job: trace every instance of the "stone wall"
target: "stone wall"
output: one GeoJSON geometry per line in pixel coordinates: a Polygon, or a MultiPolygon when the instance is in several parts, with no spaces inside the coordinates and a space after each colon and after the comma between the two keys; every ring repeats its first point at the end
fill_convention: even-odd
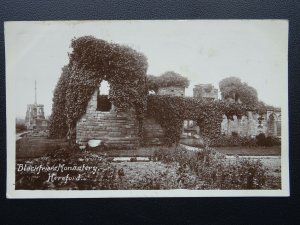
{"type": "Polygon", "coordinates": [[[144,121],[144,143],[146,145],[159,145],[163,144],[165,136],[165,132],[161,125],[156,122],[153,118],[145,118],[144,121]]]}
{"type": "Polygon", "coordinates": [[[259,115],[255,113],[251,112],[247,112],[247,116],[243,116],[240,118],[236,118],[238,117],[234,115],[232,119],[228,119],[225,114],[224,116],[223,114],[223,120],[221,124],[221,133],[228,136],[233,135],[238,135],[243,137],[247,136],[254,137],[259,134],[263,133],[267,136],[279,136],[281,135],[280,131],[280,127],[281,121],[279,121],[277,116],[274,120],[271,114],[259,115]]]}
{"type": "Polygon", "coordinates": [[[137,148],[139,144],[138,131],[138,124],[135,115],[134,111],[121,112],[117,112],[113,106],[111,112],[105,112],[97,111],[97,101],[98,91],[96,90],[92,96],[88,104],[86,112],[82,117],[78,120],[76,128],[76,143],[82,145],[86,145],[88,141],[92,139],[104,141],[108,146],[117,149],[133,149],[137,148]]]}
{"type": "MultiPolygon", "coordinates": [[[[98,91],[96,90],[89,101],[86,112],[77,123],[76,130],[76,143],[82,145],[86,145],[89,140],[102,140],[110,147],[116,149],[134,149],[138,147],[140,143],[138,135],[138,123],[134,111],[130,110],[125,112],[118,112],[112,107],[111,111],[107,112],[97,111],[97,101],[98,91]]],[[[269,111],[264,115],[260,115],[250,112],[240,118],[234,116],[230,119],[223,115],[223,120],[221,124],[221,133],[225,135],[238,135],[243,137],[248,136],[254,137],[260,133],[264,133],[267,136],[281,136],[281,111],[269,111]]],[[[152,118],[145,118],[143,122],[143,128],[144,144],[149,145],[160,145],[164,143],[165,135],[164,129],[152,118]]],[[[189,121],[183,124],[183,133],[186,129],[187,132],[198,134],[201,134],[201,131],[197,125],[189,121]]],[[[162,92],[166,94],[170,89],[163,89],[162,92]]],[[[182,89],[180,87],[176,93],[182,93],[182,89]]]]}
{"type": "Polygon", "coordinates": [[[185,96],[185,88],[183,87],[169,86],[171,87],[160,87],[158,90],[157,94],[159,95],[163,95],[178,96],[185,96]]]}
{"type": "Polygon", "coordinates": [[[218,89],[214,88],[211,84],[198,84],[197,86],[196,84],[193,90],[193,97],[198,98],[203,98],[217,100],[218,98],[218,89]]]}

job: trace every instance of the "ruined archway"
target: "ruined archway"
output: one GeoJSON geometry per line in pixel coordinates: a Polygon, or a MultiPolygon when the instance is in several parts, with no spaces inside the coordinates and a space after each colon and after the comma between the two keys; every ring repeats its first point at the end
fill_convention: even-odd
{"type": "Polygon", "coordinates": [[[268,121],[268,136],[278,136],[278,118],[276,114],[275,113],[271,113],[269,116],[268,121]]]}

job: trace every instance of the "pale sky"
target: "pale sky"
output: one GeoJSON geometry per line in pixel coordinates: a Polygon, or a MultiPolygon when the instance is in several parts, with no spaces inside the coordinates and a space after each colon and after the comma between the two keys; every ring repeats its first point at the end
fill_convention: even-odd
{"type": "Polygon", "coordinates": [[[235,76],[257,89],[259,99],[268,104],[281,107],[286,100],[287,92],[287,82],[288,66],[287,62],[288,50],[288,22],[283,20],[206,20],[170,21],[84,21],[78,22],[74,21],[38,22],[11,22],[5,23],[5,40],[7,77],[14,80],[14,87],[8,87],[7,94],[14,95],[16,116],[25,118],[26,105],[34,103],[34,81],[37,80],[38,95],[37,100],[39,104],[44,104],[47,117],[51,114],[53,91],[61,74],[61,68],[68,63],[68,52],[72,51],[70,44],[72,38],[90,35],[111,42],[127,45],[144,54],[148,59],[148,74],[159,75],[167,71],[172,70],[190,79],[190,85],[186,92],[186,96],[191,96],[194,85],[201,83],[212,83],[217,89],[219,81],[226,77],[235,76]]]}

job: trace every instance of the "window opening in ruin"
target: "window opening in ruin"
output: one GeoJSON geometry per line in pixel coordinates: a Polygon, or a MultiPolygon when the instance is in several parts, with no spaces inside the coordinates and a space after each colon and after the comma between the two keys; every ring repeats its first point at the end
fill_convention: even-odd
{"type": "Polygon", "coordinates": [[[99,88],[97,98],[97,111],[108,112],[111,110],[112,106],[112,104],[109,98],[109,92],[110,86],[108,82],[106,81],[102,81],[99,88]]]}

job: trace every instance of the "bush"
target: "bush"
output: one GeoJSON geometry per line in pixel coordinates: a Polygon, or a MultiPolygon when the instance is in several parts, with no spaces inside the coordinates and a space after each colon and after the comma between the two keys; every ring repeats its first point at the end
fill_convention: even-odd
{"type": "Polygon", "coordinates": [[[165,151],[156,151],[154,154],[154,159],[167,163],[179,163],[178,172],[184,181],[185,187],[190,186],[191,183],[195,184],[195,179],[190,180],[187,178],[194,174],[197,176],[198,184],[197,188],[200,189],[260,189],[265,188],[265,184],[267,177],[266,172],[259,160],[252,160],[236,158],[232,160],[226,159],[224,154],[216,152],[209,148],[202,151],[195,152],[186,150],[183,147],[178,148],[165,151]],[[202,185],[199,181],[203,181],[202,185]]]}
{"type": "Polygon", "coordinates": [[[214,147],[226,147],[241,146],[254,147],[257,145],[256,140],[257,139],[249,137],[231,136],[221,136],[219,137],[209,141],[209,146],[214,147]]]}
{"type": "Polygon", "coordinates": [[[261,146],[265,146],[266,137],[264,133],[261,133],[257,135],[256,138],[257,145],[261,146]]]}
{"type": "Polygon", "coordinates": [[[266,137],[265,134],[262,133],[256,136],[257,145],[262,146],[270,147],[276,145],[280,145],[281,143],[281,142],[280,138],[271,136],[266,137]]]}
{"type": "Polygon", "coordinates": [[[277,145],[281,145],[281,141],[280,138],[271,136],[268,136],[265,141],[265,146],[269,146],[267,147],[277,145]]]}

